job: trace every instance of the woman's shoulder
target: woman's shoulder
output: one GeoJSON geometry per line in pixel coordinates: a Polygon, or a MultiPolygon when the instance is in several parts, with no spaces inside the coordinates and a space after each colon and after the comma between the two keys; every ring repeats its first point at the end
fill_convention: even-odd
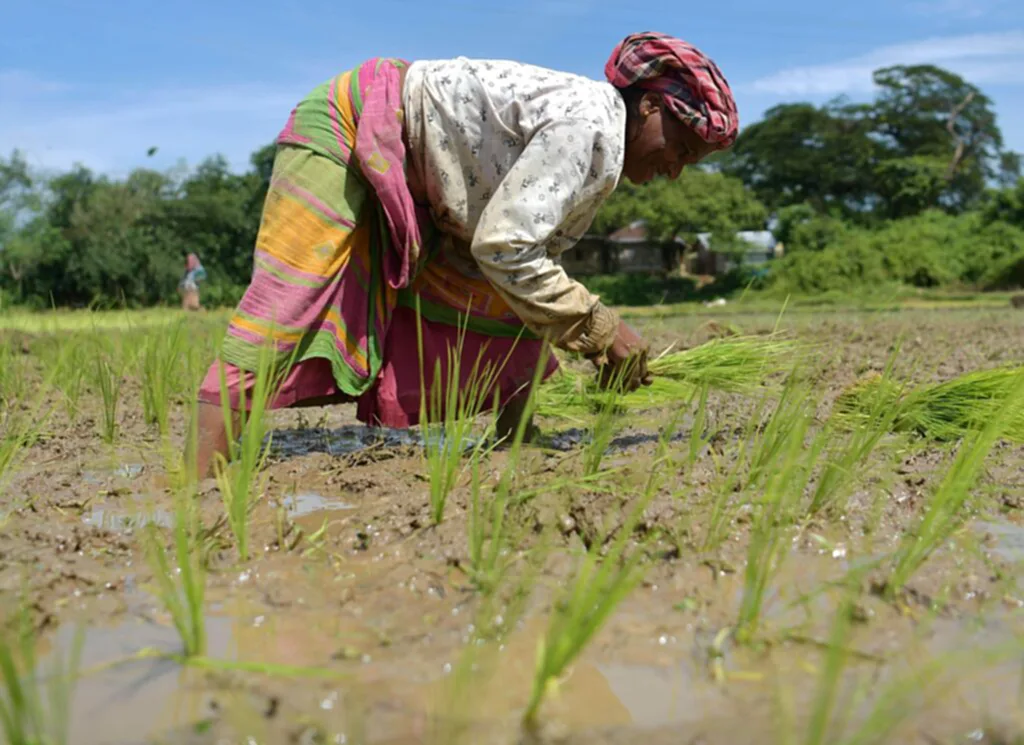
{"type": "Polygon", "coordinates": [[[522,92],[536,87],[551,90],[614,91],[611,85],[604,81],[595,80],[579,74],[567,72],[519,61],[495,58],[473,58],[461,56],[447,59],[419,60],[410,65],[410,72],[434,84],[466,77],[474,78],[484,84],[501,88],[513,87],[522,92]]]}
{"type": "Polygon", "coordinates": [[[512,106],[528,119],[536,118],[537,122],[573,119],[592,122],[602,128],[614,123],[625,116],[625,107],[620,95],[611,84],[578,74],[512,60],[458,57],[450,59],[418,61],[409,72],[440,95],[467,95],[474,98],[485,93],[491,104],[499,107],[512,106]]]}

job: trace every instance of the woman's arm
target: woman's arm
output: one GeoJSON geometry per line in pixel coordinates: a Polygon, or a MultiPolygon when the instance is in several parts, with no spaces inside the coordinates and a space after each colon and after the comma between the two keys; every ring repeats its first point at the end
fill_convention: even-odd
{"type": "Polygon", "coordinates": [[[609,157],[613,145],[588,121],[564,120],[547,125],[532,138],[482,212],[470,249],[482,271],[531,331],[548,337],[557,347],[586,354],[599,354],[611,346],[619,329],[618,315],[571,277],[552,259],[577,242],[589,227],[598,208],[616,186],[620,167],[609,157]]]}

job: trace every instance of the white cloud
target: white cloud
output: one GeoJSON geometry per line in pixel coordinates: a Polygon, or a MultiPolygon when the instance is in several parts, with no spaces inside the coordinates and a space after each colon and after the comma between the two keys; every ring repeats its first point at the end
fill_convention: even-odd
{"type": "Polygon", "coordinates": [[[958,73],[975,84],[1024,83],[1024,31],[1015,30],[1001,33],[989,33],[933,38],[879,48],[863,55],[834,63],[785,69],[754,81],[746,87],[753,92],[790,96],[823,95],[870,92],[873,88],[872,72],[881,67],[900,64],[936,64],[958,73]]]}

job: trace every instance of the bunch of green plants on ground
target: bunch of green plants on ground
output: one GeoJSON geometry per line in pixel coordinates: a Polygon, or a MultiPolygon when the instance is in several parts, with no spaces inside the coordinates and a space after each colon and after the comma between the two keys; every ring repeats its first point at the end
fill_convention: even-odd
{"type": "Polygon", "coordinates": [[[790,367],[803,351],[801,344],[776,334],[761,336],[736,336],[713,340],[688,350],[677,352],[666,351],[650,360],[647,366],[654,377],[651,385],[621,395],[600,389],[593,376],[563,371],[543,385],[539,394],[538,413],[546,417],[568,420],[582,420],[605,408],[612,398],[618,411],[642,410],[681,404],[689,399],[696,388],[705,385],[714,390],[750,395],[766,389],[771,390],[775,378],[790,367]]]}
{"type": "Polygon", "coordinates": [[[1014,426],[1014,422],[1024,407],[1024,368],[1010,381],[1012,386],[999,411],[993,413],[982,429],[968,432],[959,445],[955,458],[927,503],[918,524],[905,534],[896,552],[890,574],[886,583],[886,591],[890,598],[895,597],[930,556],[945,543],[967,518],[966,506],[991,450],[1014,426]]]}
{"type": "Polygon", "coordinates": [[[872,409],[887,407],[893,411],[892,426],[893,431],[910,432],[935,441],[954,441],[978,431],[995,417],[1003,417],[1005,425],[1001,436],[1016,442],[1024,442],[1024,407],[1009,400],[1024,367],[1004,366],[998,368],[973,371],[940,383],[909,386],[874,374],[861,379],[843,393],[836,403],[837,410],[850,420],[851,426],[858,426],[864,414],[872,409]]]}

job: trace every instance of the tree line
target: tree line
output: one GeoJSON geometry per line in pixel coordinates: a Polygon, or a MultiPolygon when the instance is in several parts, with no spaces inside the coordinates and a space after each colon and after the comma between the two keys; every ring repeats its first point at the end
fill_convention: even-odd
{"type": "MultiPolygon", "coordinates": [[[[1024,182],[1020,155],[1006,149],[990,99],[977,87],[946,69],[924,65],[887,67],[875,71],[876,95],[866,104],[839,98],[820,106],[799,102],[779,104],[741,132],[734,147],[687,171],[676,182],[658,181],[640,187],[623,182],[599,213],[591,232],[606,234],[636,220],[645,220],[652,241],[711,231],[716,247],[737,251],[736,230],[772,228],[786,253],[758,283],[798,292],[845,290],[887,282],[929,287],[964,286],[985,289],[1024,285],[1024,182]]],[[[254,242],[273,164],[273,145],[253,153],[248,171],[234,174],[221,156],[213,156],[185,175],[142,168],[115,180],[80,166],[56,175],[35,174],[19,151],[0,161],[0,289],[4,303],[36,307],[105,304],[141,306],[173,301],[187,253],[199,254],[210,278],[203,288],[206,304],[234,304],[250,278],[254,242]]]]}

